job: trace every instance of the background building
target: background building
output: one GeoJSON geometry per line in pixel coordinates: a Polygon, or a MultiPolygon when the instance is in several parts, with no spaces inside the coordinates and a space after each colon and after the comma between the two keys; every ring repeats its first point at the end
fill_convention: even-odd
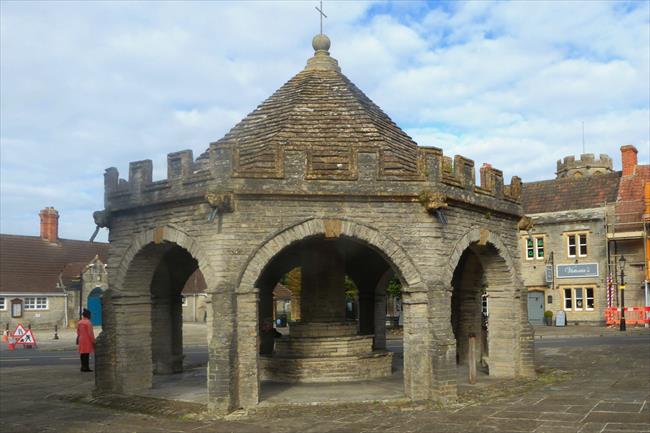
{"type": "Polygon", "coordinates": [[[51,206],[40,211],[40,236],[0,235],[0,324],[13,328],[18,323],[40,327],[57,325],[66,327],[71,321],[79,318],[80,309],[88,306],[94,311],[93,320],[96,324],[101,324],[101,296],[108,286],[107,273],[105,265],[108,244],[58,238],[58,212],[51,206]]]}
{"type": "Polygon", "coordinates": [[[577,160],[571,156],[557,162],[557,179],[526,183],[522,187],[522,204],[525,212],[532,220],[532,225],[521,230],[522,268],[523,279],[528,291],[528,305],[529,321],[542,324],[545,311],[552,311],[554,318],[559,311],[565,311],[568,322],[575,323],[604,324],[606,307],[618,305],[619,299],[616,286],[619,278],[618,259],[625,254],[627,261],[626,282],[629,289],[626,293],[626,306],[643,306],[647,256],[647,233],[643,219],[645,208],[643,189],[648,180],[648,166],[638,166],[636,157],[637,151],[633,146],[622,146],[623,171],[613,172],[611,158],[601,154],[598,160],[591,154],[584,154],[577,160]]]}

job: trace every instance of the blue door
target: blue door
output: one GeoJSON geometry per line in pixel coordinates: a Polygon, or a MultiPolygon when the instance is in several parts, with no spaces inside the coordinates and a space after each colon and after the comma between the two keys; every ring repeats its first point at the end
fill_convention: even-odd
{"type": "Polygon", "coordinates": [[[544,318],[544,296],[543,292],[528,292],[528,318],[530,323],[535,324],[543,324],[544,318]]]}
{"type": "Polygon", "coordinates": [[[87,307],[91,314],[91,321],[94,326],[98,326],[102,325],[102,301],[103,291],[98,287],[91,291],[91,292],[88,296],[87,303],[87,307]]]}

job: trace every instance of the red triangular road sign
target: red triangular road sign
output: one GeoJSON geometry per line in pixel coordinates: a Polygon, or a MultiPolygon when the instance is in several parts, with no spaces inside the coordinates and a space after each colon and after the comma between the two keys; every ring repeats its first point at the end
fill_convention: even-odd
{"type": "Polygon", "coordinates": [[[18,338],[15,344],[32,345],[36,345],[36,341],[31,329],[29,329],[19,338],[18,338]]]}
{"type": "Polygon", "coordinates": [[[13,334],[16,337],[20,337],[26,333],[26,331],[22,324],[18,324],[13,334]]]}

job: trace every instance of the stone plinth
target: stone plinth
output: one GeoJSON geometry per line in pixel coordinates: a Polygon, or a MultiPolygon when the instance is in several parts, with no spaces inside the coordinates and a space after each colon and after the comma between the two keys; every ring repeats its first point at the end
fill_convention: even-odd
{"type": "Polygon", "coordinates": [[[353,321],[345,321],[341,322],[289,322],[290,334],[292,338],[325,337],[336,337],[353,336],[357,334],[357,324],[353,321]]]}
{"type": "Polygon", "coordinates": [[[356,335],[356,322],[291,322],[290,327],[290,335],[276,340],[274,355],[261,357],[261,363],[264,379],[286,382],[330,382],[367,379],[391,376],[392,353],[387,351],[372,351],[373,335],[356,335]]]}
{"type": "Polygon", "coordinates": [[[260,356],[261,380],[272,380],[282,382],[332,382],[373,379],[391,376],[392,353],[385,351],[376,351],[360,356],[345,356],[327,357],[297,358],[269,356],[260,356]]]}

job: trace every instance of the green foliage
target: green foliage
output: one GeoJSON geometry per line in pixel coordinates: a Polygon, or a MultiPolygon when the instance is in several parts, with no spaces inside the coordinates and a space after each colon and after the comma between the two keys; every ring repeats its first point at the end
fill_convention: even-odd
{"type": "Polygon", "coordinates": [[[544,312],[544,317],[547,318],[552,318],[553,316],[553,312],[548,310],[544,312]]]}
{"type": "Polygon", "coordinates": [[[400,280],[396,277],[392,277],[389,281],[387,288],[387,294],[391,296],[396,297],[400,296],[401,291],[402,287],[400,280]]]}
{"type": "Polygon", "coordinates": [[[353,299],[357,297],[359,292],[357,287],[353,280],[346,275],[345,277],[344,284],[346,298],[351,299],[353,299]]]}

